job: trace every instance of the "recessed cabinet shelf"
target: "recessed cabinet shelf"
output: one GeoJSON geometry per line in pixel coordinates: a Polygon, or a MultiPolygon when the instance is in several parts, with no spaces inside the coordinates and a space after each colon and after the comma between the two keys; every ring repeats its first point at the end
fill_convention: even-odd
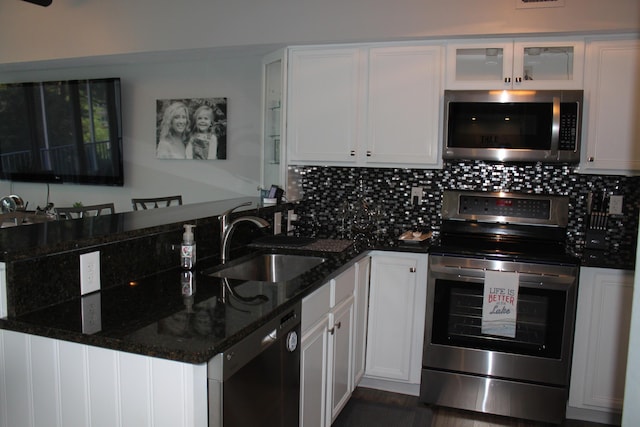
{"type": "Polygon", "coordinates": [[[272,185],[286,187],[286,173],[281,145],[281,134],[283,127],[283,94],[285,90],[285,51],[281,50],[263,58],[263,79],[264,84],[263,115],[262,172],[262,188],[268,188],[272,185]]]}

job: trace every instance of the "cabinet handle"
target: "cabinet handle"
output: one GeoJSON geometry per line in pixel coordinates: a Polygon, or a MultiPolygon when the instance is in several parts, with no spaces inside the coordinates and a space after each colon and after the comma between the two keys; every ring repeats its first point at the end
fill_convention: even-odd
{"type": "Polygon", "coordinates": [[[588,162],[594,162],[595,160],[596,159],[592,156],[591,156],[589,157],[588,158],[588,162]]]}
{"type": "Polygon", "coordinates": [[[416,268],[415,267],[411,267],[409,271],[411,272],[409,273],[414,273],[416,272],[416,268]]]}
{"type": "Polygon", "coordinates": [[[339,322],[333,326],[335,327],[331,327],[333,328],[328,329],[329,334],[332,335],[335,333],[336,328],[339,329],[341,328],[341,322],[339,322]]]}
{"type": "Polygon", "coordinates": [[[350,155],[350,156],[354,156],[356,155],[356,151],[355,150],[351,150],[350,155]]]}
{"type": "Polygon", "coordinates": [[[516,83],[521,83],[522,81],[522,77],[516,77],[515,80],[516,83]]]}
{"type": "Polygon", "coordinates": [[[511,82],[511,78],[509,77],[505,77],[504,80],[505,83],[509,83],[511,82]]]}
{"type": "Polygon", "coordinates": [[[371,151],[367,150],[366,155],[367,157],[371,157],[372,155],[371,151]]]}

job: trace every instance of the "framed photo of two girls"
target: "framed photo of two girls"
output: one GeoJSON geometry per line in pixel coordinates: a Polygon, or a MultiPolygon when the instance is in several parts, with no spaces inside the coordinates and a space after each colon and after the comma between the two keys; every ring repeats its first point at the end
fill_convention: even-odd
{"type": "Polygon", "coordinates": [[[227,133],[227,98],[213,98],[171,99],[157,100],[156,125],[156,157],[160,159],[198,159],[203,160],[226,159],[227,155],[226,139],[227,133]]]}

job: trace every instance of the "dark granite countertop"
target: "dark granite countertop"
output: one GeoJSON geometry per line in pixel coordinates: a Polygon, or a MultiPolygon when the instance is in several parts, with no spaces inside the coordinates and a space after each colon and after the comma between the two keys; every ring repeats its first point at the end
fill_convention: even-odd
{"type": "MultiPolygon", "coordinates": [[[[83,333],[82,312],[83,297],[62,303],[13,318],[0,318],[0,327],[17,331],[117,350],[197,364],[206,362],[266,322],[292,306],[304,296],[325,282],[363,253],[353,245],[339,252],[277,249],[277,253],[294,253],[325,257],[325,262],[298,277],[286,282],[275,283],[229,280],[228,291],[221,279],[205,274],[215,266],[210,262],[201,263],[194,271],[195,292],[190,296],[183,295],[183,270],[177,269],[90,294],[100,298],[101,330],[94,333],[83,333]]],[[[264,250],[254,249],[251,253],[229,262],[229,266],[264,250]]]]}
{"type": "Polygon", "coordinates": [[[0,261],[9,261],[23,257],[31,257],[84,247],[88,247],[147,234],[156,230],[164,229],[169,225],[202,219],[216,216],[231,208],[250,201],[252,205],[239,208],[235,212],[250,210],[262,207],[258,198],[246,197],[220,201],[206,202],[149,210],[133,211],[80,219],[53,221],[4,228],[0,230],[0,261]]]}
{"type": "MultiPolygon", "coordinates": [[[[265,323],[291,307],[306,295],[336,275],[369,250],[386,250],[428,253],[431,240],[418,244],[398,241],[396,236],[383,236],[373,241],[356,239],[354,243],[325,238],[301,246],[252,244],[246,247],[247,254],[229,262],[229,267],[256,252],[300,253],[327,258],[324,263],[289,281],[276,283],[229,280],[229,288],[225,287],[221,279],[205,274],[215,267],[216,260],[205,260],[198,263],[192,278],[196,286],[193,295],[183,295],[184,273],[178,268],[102,290],[98,293],[101,318],[101,329],[94,333],[83,333],[82,314],[83,296],[72,300],[16,317],[0,319],[0,327],[17,331],[122,351],[196,364],[205,363],[217,354],[231,346],[265,323]]],[[[194,218],[215,215],[248,199],[237,199],[229,201],[199,204],[187,207],[187,212],[176,209],[175,215],[164,208],[160,214],[138,215],[134,212],[122,214],[117,221],[109,222],[120,234],[168,224],[167,214],[171,214],[173,222],[186,221],[194,218]]],[[[36,244],[38,237],[32,236],[8,248],[19,254],[36,244]]],[[[66,236],[57,240],[58,247],[73,243],[73,237],[66,236]]],[[[105,229],[92,235],[97,239],[110,238],[105,229]]],[[[81,236],[88,238],[86,230],[81,230],[81,236]]],[[[66,221],[58,228],[66,228],[66,221]]],[[[3,252],[7,254],[7,247],[3,245],[3,252]]],[[[6,244],[5,240],[0,239],[0,244],[6,244]]]]}
{"type": "MultiPolygon", "coordinates": [[[[287,282],[275,283],[229,280],[227,289],[221,279],[204,274],[216,266],[217,257],[200,259],[192,277],[195,287],[193,295],[183,295],[183,271],[177,268],[138,278],[119,279],[122,283],[111,283],[100,291],[88,296],[74,298],[33,311],[0,319],[1,328],[112,349],[191,363],[204,363],[274,317],[288,309],[310,292],[340,272],[368,249],[384,249],[426,252],[428,245],[403,245],[393,238],[370,241],[345,241],[328,236],[301,247],[274,247],[246,246],[246,252],[275,251],[282,253],[302,253],[327,258],[324,263],[287,282]],[[101,320],[99,330],[87,330],[82,321],[83,303],[98,306],[101,320]],[[256,295],[263,295],[256,299],[246,299],[256,295]]],[[[273,207],[261,207],[257,198],[240,198],[229,200],[144,211],[137,211],[77,220],[54,221],[3,229],[0,233],[0,260],[8,262],[107,243],[167,230],[167,227],[181,228],[180,223],[209,219],[248,200],[253,204],[236,210],[273,210],[273,207]]],[[[226,265],[232,265],[242,259],[233,259],[226,265]]]]}

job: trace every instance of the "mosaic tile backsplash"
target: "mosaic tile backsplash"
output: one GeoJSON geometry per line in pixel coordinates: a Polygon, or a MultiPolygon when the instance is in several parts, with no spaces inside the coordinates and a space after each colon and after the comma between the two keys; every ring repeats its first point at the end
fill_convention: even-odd
{"type": "Polygon", "coordinates": [[[635,252],[640,202],[640,177],[610,176],[577,174],[572,166],[536,163],[528,164],[509,164],[478,161],[445,162],[443,169],[417,169],[302,166],[292,167],[292,175],[297,177],[297,186],[302,190],[303,200],[300,206],[301,233],[340,236],[344,209],[349,204],[357,204],[362,198],[380,213],[377,228],[389,235],[396,236],[407,230],[430,229],[437,233],[439,229],[442,194],[444,190],[497,191],[570,196],[570,212],[567,233],[568,241],[578,255],[584,250],[587,212],[587,199],[589,192],[624,196],[623,215],[608,218],[607,239],[610,250],[635,252]],[[423,187],[422,205],[413,206],[411,202],[411,187],[423,187]]]}

